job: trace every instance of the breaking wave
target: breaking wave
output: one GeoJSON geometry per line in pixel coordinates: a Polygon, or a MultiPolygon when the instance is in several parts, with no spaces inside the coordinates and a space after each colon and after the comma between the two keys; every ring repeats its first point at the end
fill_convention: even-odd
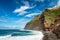
{"type": "Polygon", "coordinates": [[[0,40],[42,40],[43,36],[44,36],[42,32],[38,31],[32,31],[32,29],[30,33],[29,31],[25,32],[26,31],[15,32],[11,34],[3,36],[0,36],[0,40]]]}

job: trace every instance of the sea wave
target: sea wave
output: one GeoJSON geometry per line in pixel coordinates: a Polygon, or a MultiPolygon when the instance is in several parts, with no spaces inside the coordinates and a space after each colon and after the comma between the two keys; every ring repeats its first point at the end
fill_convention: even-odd
{"type": "Polygon", "coordinates": [[[0,40],[42,40],[43,36],[44,36],[42,32],[38,31],[32,31],[32,32],[34,35],[22,36],[13,36],[9,35],[5,36],[0,36],[0,40]]]}

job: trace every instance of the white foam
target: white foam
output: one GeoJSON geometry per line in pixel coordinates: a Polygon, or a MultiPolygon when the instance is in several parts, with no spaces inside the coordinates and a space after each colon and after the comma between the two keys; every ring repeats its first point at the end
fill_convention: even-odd
{"type": "Polygon", "coordinates": [[[43,36],[44,36],[42,32],[38,31],[33,31],[33,32],[35,35],[23,36],[11,36],[13,37],[10,36],[0,37],[0,40],[42,40],[43,36]]]}
{"type": "Polygon", "coordinates": [[[8,36],[0,36],[0,38],[4,38],[11,37],[11,35],[6,35],[8,36]]]}

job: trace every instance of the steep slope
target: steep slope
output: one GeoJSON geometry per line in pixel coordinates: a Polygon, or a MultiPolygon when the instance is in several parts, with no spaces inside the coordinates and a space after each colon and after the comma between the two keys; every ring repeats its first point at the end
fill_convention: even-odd
{"type": "Polygon", "coordinates": [[[26,24],[25,29],[36,30],[38,30],[43,29],[44,25],[43,21],[44,19],[44,18],[43,14],[39,15],[38,15],[29,22],[26,24]]]}
{"type": "MultiPolygon", "coordinates": [[[[34,30],[44,30],[48,29],[49,31],[51,28],[52,31],[51,26],[53,29],[52,25],[53,26],[55,27],[56,25],[55,21],[58,16],[60,16],[60,7],[56,7],[56,8],[49,9],[45,9],[40,15],[38,15],[29,22],[26,24],[25,29],[34,30]],[[49,28],[50,28],[50,29],[49,29],[49,28]]],[[[59,24],[60,26],[60,22],[59,20],[59,24]]]]}

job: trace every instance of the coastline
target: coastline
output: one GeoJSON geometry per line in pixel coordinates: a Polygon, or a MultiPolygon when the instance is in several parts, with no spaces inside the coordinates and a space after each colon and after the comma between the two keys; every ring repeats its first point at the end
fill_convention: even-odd
{"type": "Polygon", "coordinates": [[[43,36],[42,32],[33,30],[26,30],[29,31],[33,31],[31,32],[35,35],[23,36],[5,36],[3,37],[4,36],[0,37],[0,40],[42,40],[43,36]]]}

